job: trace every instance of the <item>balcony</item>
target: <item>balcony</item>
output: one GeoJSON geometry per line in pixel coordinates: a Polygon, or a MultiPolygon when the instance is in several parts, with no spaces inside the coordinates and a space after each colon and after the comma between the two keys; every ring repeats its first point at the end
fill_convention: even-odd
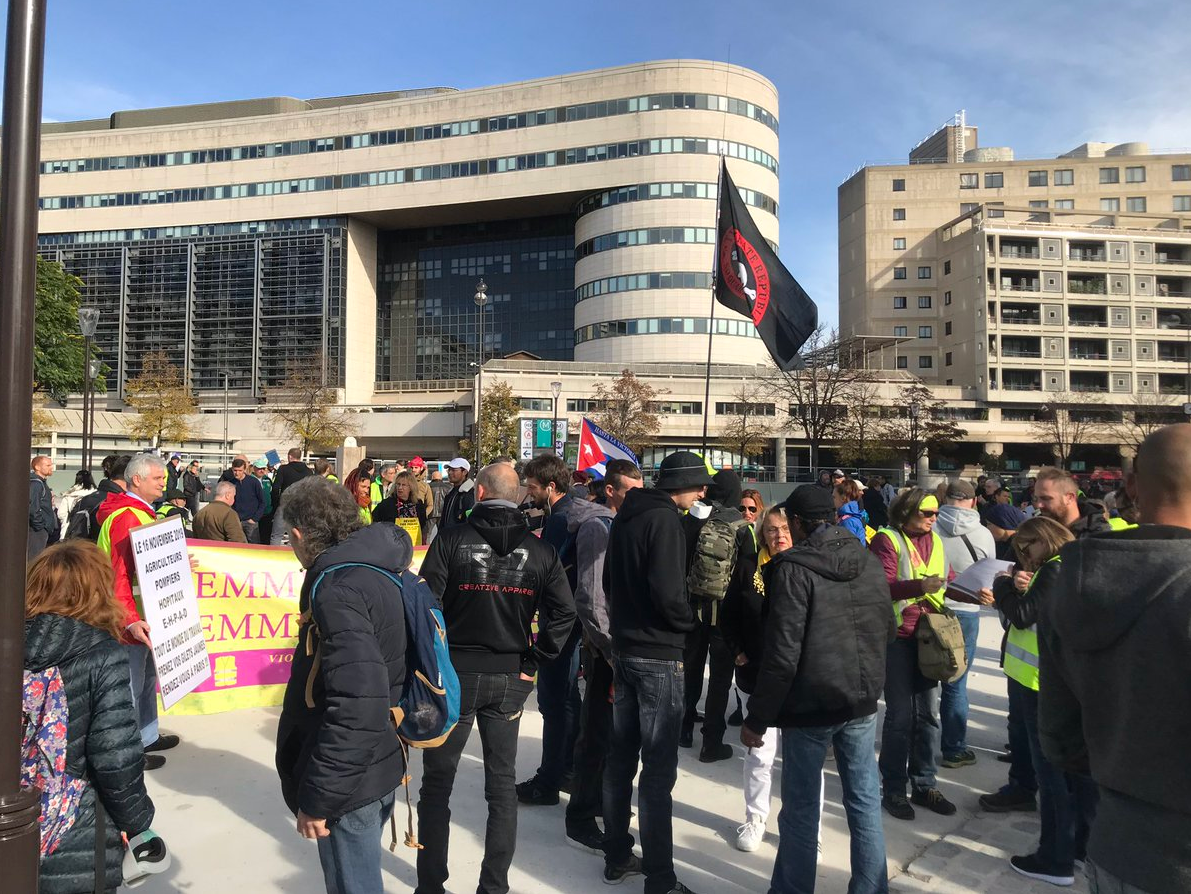
{"type": "Polygon", "coordinates": [[[1078,339],[1074,338],[1070,340],[1069,353],[1069,359],[1076,360],[1108,360],[1108,350],[1107,341],[1099,339],[1078,339]]]}
{"type": "Polygon", "coordinates": [[[1107,328],[1107,308],[1072,305],[1068,307],[1068,325],[1072,327],[1092,327],[1107,328]]]}
{"type": "Polygon", "coordinates": [[[1174,362],[1184,364],[1188,363],[1191,353],[1188,349],[1188,345],[1184,344],[1163,342],[1158,343],[1157,359],[1161,362],[1174,362]]]}
{"type": "Polygon", "coordinates": [[[1003,390],[1012,391],[1040,391],[1042,386],[1042,375],[1040,370],[1003,370],[1003,390]]]}
{"type": "Polygon", "coordinates": [[[1041,359],[1041,338],[1013,337],[1002,337],[1001,356],[1005,358],[1020,358],[1041,359]]]}
{"type": "Polygon", "coordinates": [[[1172,265],[1191,265],[1191,246],[1180,244],[1156,243],[1155,248],[1155,260],[1157,264],[1172,265]]]}
{"type": "Polygon", "coordinates": [[[1107,295],[1106,277],[1102,275],[1088,275],[1068,274],[1067,283],[1067,292],[1074,294],[1084,294],[1107,295]]]}
{"type": "Polygon", "coordinates": [[[1041,314],[1039,308],[1026,305],[1002,305],[1001,318],[1002,324],[1011,325],[1018,325],[1041,326],[1041,314]]]}
{"type": "Polygon", "coordinates": [[[1191,297],[1191,278],[1186,277],[1158,276],[1156,282],[1156,298],[1172,298],[1191,297]]]}
{"type": "Polygon", "coordinates": [[[1026,239],[1010,240],[1002,237],[1000,252],[1002,258],[1017,260],[1024,259],[1036,260],[1040,258],[1038,239],[1026,239]]]}
{"type": "Polygon", "coordinates": [[[1107,393],[1109,389],[1108,384],[1108,373],[1102,373],[1079,371],[1071,371],[1070,376],[1070,388],[1071,392],[1092,393],[1107,393]]]}
{"type": "Polygon", "coordinates": [[[1188,395],[1188,376],[1184,375],[1166,374],[1159,374],[1159,393],[1165,395],[1188,395]]]}
{"type": "Polygon", "coordinates": [[[1157,314],[1157,327],[1161,330],[1186,330],[1191,329],[1191,309],[1159,308],[1157,314]]]}
{"type": "Polygon", "coordinates": [[[1092,242],[1071,240],[1068,246],[1068,259],[1076,262],[1105,262],[1106,257],[1105,242],[1092,242]]]}
{"type": "Polygon", "coordinates": [[[1031,292],[1041,292],[1039,273],[1036,271],[1019,273],[1015,270],[1012,276],[1003,271],[1000,281],[1000,289],[1004,291],[1031,292]]]}

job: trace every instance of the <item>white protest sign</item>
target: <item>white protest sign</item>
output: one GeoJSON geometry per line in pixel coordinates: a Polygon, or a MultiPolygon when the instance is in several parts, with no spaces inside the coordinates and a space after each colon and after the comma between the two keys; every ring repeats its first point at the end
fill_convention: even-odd
{"type": "Polygon", "coordinates": [[[211,672],[186,545],[186,534],[179,516],[171,517],[132,529],[130,535],[145,618],[148,623],[163,704],[167,710],[209,677],[211,672]]]}

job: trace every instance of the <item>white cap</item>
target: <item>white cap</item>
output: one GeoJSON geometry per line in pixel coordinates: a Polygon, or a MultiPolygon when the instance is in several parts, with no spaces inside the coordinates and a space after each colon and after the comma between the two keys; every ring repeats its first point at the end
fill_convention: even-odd
{"type": "Polygon", "coordinates": [[[460,457],[456,457],[445,464],[447,468],[462,469],[465,471],[470,471],[471,465],[467,459],[460,457]]]}

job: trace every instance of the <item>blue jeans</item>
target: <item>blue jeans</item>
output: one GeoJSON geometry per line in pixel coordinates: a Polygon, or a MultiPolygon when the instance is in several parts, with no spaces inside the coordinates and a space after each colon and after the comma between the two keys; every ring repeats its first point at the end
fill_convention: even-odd
{"type": "Polygon", "coordinates": [[[158,680],[152,650],[140,643],[124,644],[130,667],[130,680],[134,709],[137,714],[137,720],[143,746],[149,746],[159,738],[157,696],[156,689],[158,680]]]}
{"type": "Polygon", "coordinates": [[[1033,794],[1037,793],[1038,787],[1024,715],[1027,709],[1025,693],[1029,691],[1006,676],[1008,688],[1008,740],[1011,758],[1006,789],[1018,789],[1033,794]]]}
{"type": "Polygon", "coordinates": [[[1037,857],[1045,864],[1057,869],[1070,870],[1076,858],[1083,859],[1098,800],[1098,790],[1090,778],[1064,772],[1046,759],[1041,748],[1038,721],[1038,693],[1010,679],[1009,686],[1018,688],[1023,706],[1023,718],[1029,739],[1029,747],[1038,784],[1041,829],[1037,857]]]}
{"type": "Polygon", "coordinates": [[[969,706],[967,691],[967,681],[976,652],[980,621],[980,612],[956,611],[955,614],[960,624],[963,635],[968,668],[957,681],[942,684],[940,704],[941,736],[941,752],[944,757],[950,757],[966,749],[966,735],[969,706]]]}
{"type": "Polygon", "coordinates": [[[638,804],[645,894],[663,894],[675,888],[676,878],[673,865],[672,790],[677,778],[678,742],[684,710],[684,662],[621,656],[613,656],[614,692],[612,740],[604,771],[603,812],[605,823],[605,859],[608,866],[621,866],[630,859],[634,840],[629,830],[633,781],[640,757],[641,772],[638,781],[638,804]]]}
{"type": "Polygon", "coordinates": [[[382,798],[351,811],[329,825],[330,836],[317,840],[318,852],[328,894],[383,894],[384,888],[381,875],[381,833],[393,810],[396,794],[390,793],[382,798]]]}
{"type": "Polygon", "coordinates": [[[924,677],[918,669],[917,641],[913,637],[897,639],[888,646],[884,691],[886,706],[879,762],[884,795],[905,795],[908,781],[916,792],[935,788],[940,735],[939,721],[936,713],[937,683],[924,677]]]}
{"type": "Polygon", "coordinates": [[[769,894],[811,894],[815,891],[818,832],[820,823],[822,771],[829,743],[833,748],[843,791],[843,801],[851,838],[851,876],[847,894],[884,894],[889,891],[880,801],[880,786],[875,755],[876,713],[844,723],[824,727],[782,728],[782,808],[778,820],[780,839],[769,894]]]}
{"type": "Polygon", "coordinates": [[[556,790],[572,771],[574,750],[582,711],[582,698],[578,685],[582,626],[577,622],[557,658],[539,668],[537,684],[538,709],[542,716],[542,759],[536,775],[542,787],[556,790]]]}

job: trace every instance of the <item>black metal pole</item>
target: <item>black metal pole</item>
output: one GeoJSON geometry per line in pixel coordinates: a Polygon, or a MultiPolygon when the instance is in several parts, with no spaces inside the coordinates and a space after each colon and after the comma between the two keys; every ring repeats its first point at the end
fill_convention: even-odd
{"type": "MultiPolygon", "coordinates": [[[[10,0],[7,24],[0,153],[0,303],[0,406],[5,416],[8,434],[0,440],[0,468],[16,470],[28,463],[31,446],[34,319],[41,107],[45,24],[45,0],[10,0]]],[[[0,863],[4,868],[4,889],[15,894],[35,894],[38,884],[40,792],[21,788],[22,674],[24,659],[24,599],[26,562],[19,546],[28,540],[27,499],[19,488],[8,488],[0,498],[0,540],[8,546],[0,555],[0,863]]]]}
{"type": "Polygon", "coordinates": [[[90,417],[89,408],[93,400],[90,370],[91,336],[84,335],[83,367],[84,379],[82,417],[82,438],[80,467],[89,471],[91,463],[90,442],[90,417]]]}

